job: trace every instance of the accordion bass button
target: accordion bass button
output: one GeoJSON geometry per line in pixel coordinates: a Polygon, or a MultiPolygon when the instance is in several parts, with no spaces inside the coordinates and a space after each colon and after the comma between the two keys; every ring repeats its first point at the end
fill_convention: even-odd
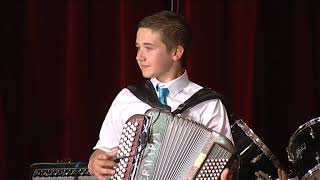
{"type": "Polygon", "coordinates": [[[124,148],[124,143],[120,143],[122,144],[119,144],[118,149],[118,151],[123,148],[124,148]]]}
{"type": "Polygon", "coordinates": [[[127,133],[127,127],[123,127],[122,133],[123,135],[126,131],[127,133]]]}

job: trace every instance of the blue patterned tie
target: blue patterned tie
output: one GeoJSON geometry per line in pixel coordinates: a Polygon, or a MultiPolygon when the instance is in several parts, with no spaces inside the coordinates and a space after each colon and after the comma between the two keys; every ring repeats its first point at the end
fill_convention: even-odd
{"type": "Polygon", "coordinates": [[[167,105],[166,97],[167,97],[169,93],[169,89],[167,88],[161,88],[157,86],[157,87],[159,94],[159,100],[162,104],[167,105]]]}

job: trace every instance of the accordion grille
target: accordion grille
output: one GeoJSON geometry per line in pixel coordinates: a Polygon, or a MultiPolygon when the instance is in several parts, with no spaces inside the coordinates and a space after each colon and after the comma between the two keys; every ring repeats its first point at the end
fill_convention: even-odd
{"type": "Polygon", "coordinates": [[[156,165],[155,170],[154,179],[183,179],[193,165],[197,157],[201,151],[206,142],[208,137],[210,137],[210,131],[201,125],[190,120],[186,120],[179,117],[176,117],[168,123],[166,135],[160,149],[160,156],[156,165]]]}

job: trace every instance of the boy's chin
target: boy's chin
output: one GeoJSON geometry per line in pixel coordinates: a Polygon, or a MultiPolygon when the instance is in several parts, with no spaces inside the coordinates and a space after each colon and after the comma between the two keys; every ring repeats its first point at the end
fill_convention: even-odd
{"type": "Polygon", "coordinates": [[[153,78],[153,75],[144,73],[142,73],[142,75],[143,77],[148,79],[153,78]]]}

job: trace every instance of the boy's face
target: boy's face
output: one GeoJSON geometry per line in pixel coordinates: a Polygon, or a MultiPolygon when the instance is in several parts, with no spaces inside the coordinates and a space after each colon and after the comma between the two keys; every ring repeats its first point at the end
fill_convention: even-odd
{"type": "Polygon", "coordinates": [[[136,41],[137,53],[136,58],[139,66],[142,72],[142,75],[146,78],[156,78],[162,82],[167,82],[175,78],[178,70],[177,65],[178,62],[173,60],[174,52],[173,49],[170,53],[167,49],[165,44],[161,40],[161,36],[159,32],[146,28],[139,28],[137,32],[136,41]]]}

